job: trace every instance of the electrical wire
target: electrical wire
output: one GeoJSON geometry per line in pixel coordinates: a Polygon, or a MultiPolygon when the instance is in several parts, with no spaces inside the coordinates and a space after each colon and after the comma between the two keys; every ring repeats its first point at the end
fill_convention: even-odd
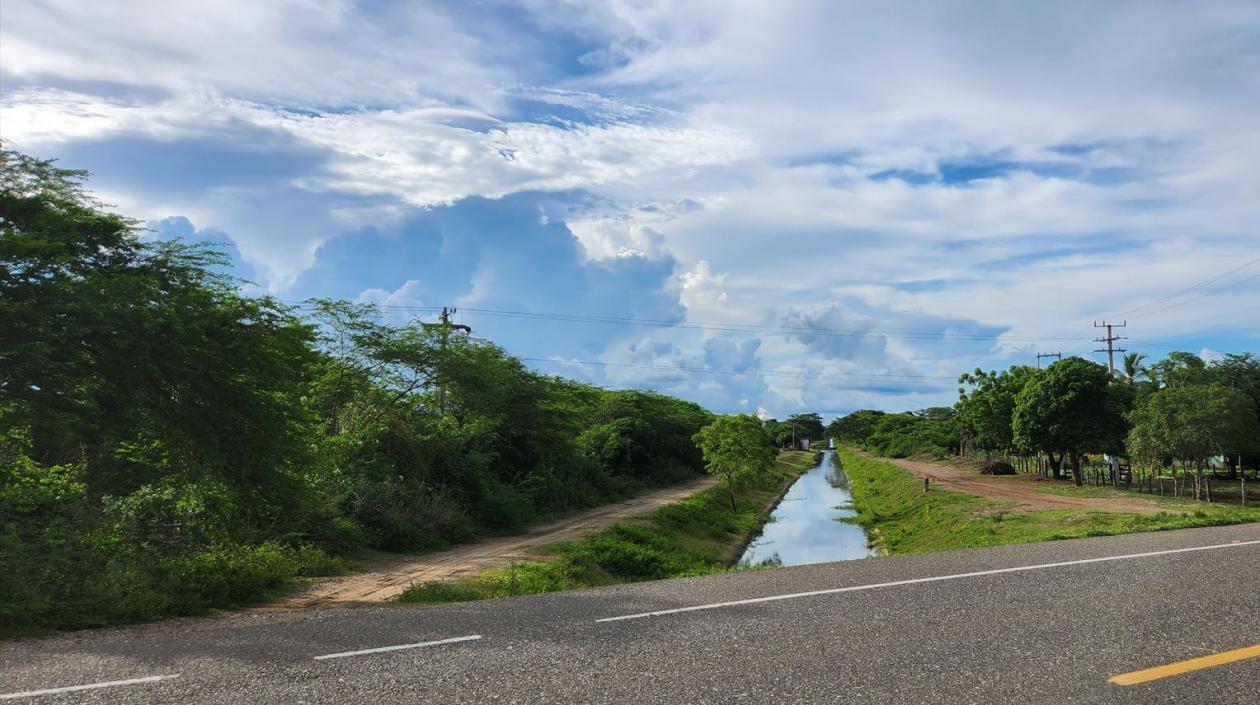
{"type": "Polygon", "coordinates": [[[1208,291],[1198,296],[1170,304],[1161,308],[1131,317],[1135,320],[1143,318],[1170,310],[1197,301],[1256,279],[1260,278],[1260,273],[1252,275],[1217,288],[1208,291]]]}
{"type": "Polygon", "coordinates": [[[809,379],[826,379],[831,378],[842,379],[895,380],[900,381],[927,380],[957,382],[957,376],[905,374],[897,373],[865,373],[819,372],[800,370],[740,370],[695,366],[632,363],[529,357],[519,357],[521,361],[561,364],[574,364],[604,367],[614,367],[674,371],[681,371],[738,376],[769,377],[783,377],[809,379]]]}
{"type": "MultiPolygon", "coordinates": [[[[1217,282],[1227,277],[1250,267],[1260,262],[1260,256],[1244,263],[1177,291],[1155,300],[1134,308],[1115,314],[1109,318],[1121,318],[1149,308],[1173,301],[1180,297],[1217,282]]],[[[1148,311],[1132,317],[1137,319],[1158,313],[1207,296],[1229,287],[1228,286],[1188,300],[1153,311],[1148,311]]],[[[1252,276],[1234,283],[1234,285],[1256,278],[1252,276]]]]}
{"type": "MultiPolygon", "coordinates": [[[[875,335],[896,339],[919,340],[1034,342],[1051,341],[1085,342],[1092,339],[1083,337],[986,335],[924,331],[862,329],[836,329],[807,326],[779,326],[725,322],[679,321],[576,314],[501,310],[459,306],[458,313],[513,319],[539,320],[602,325],[614,325],[752,333],[773,333],[822,337],[865,337],[875,335]]],[[[378,304],[377,308],[384,311],[422,313],[440,311],[442,307],[378,304]]]]}

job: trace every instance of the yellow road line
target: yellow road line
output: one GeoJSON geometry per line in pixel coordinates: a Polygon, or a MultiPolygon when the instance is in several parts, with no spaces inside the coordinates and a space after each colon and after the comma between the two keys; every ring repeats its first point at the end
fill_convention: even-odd
{"type": "Polygon", "coordinates": [[[1252,658],[1260,657],[1260,644],[1165,665],[1116,675],[1108,680],[1113,684],[1126,686],[1165,678],[1184,673],[1213,667],[1252,658]]]}

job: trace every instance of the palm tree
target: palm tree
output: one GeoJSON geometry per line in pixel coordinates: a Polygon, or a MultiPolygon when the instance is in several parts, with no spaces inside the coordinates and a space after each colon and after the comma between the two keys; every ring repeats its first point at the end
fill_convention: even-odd
{"type": "Polygon", "coordinates": [[[1145,378],[1149,379],[1149,370],[1142,362],[1148,357],[1145,353],[1134,352],[1123,355],[1123,370],[1117,370],[1117,374],[1124,378],[1130,385],[1134,384],[1141,378],[1145,378]]]}

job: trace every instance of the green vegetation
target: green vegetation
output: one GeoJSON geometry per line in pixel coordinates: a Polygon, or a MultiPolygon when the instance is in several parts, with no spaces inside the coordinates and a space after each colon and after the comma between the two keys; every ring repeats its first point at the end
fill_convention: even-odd
{"type": "Polygon", "coordinates": [[[1175,352],[1147,366],[1144,353],[1125,354],[1121,369],[1111,376],[1103,366],[1074,356],[1042,369],[1016,365],[1002,372],[977,370],[960,376],[959,401],[952,409],[934,409],[898,414],[863,409],[831,421],[825,435],[885,457],[919,456],[1006,459],[1015,467],[1060,478],[1068,468],[1079,487],[1091,472],[1096,482],[1110,481],[1111,470],[1097,465],[1103,454],[1119,459],[1140,490],[1157,491],[1170,474],[1180,488],[1192,482],[1196,499],[1240,501],[1242,489],[1235,481],[1260,471],[1260,361],[1253,353],[1229,354],[1210,363],[1188,352],[1175,352]],[[1220,486],[1221,472],[1231,484],[1220,486]]]}
{"type": "Polygon", "coordinates": [[[1013,505],[964,493],[936,490],[924,493],[922,481],[889,462],[859,456],[842,448],[839,452],[859,514],[855,520],[876,537],[880,548],[890,554],[927,552],[1071,538],[1260,521],[1260,508],[1244,508],[1220,505],[1169,505],[1171,511],[1150,515],[1089,511],[1054,510],[1023,513],[1011,511],[1013,505]]]}
{"type": "Polygon", "coordinates": [[[818,441],[824,438],[825,431],[820,414],[815,413],[803,413],[791,415],[785,420],[767,419],[763,424],[765,431],[779,449],[792,447],[793,443],[805,439],[812,441],[818,441]]]}
{"type": "Polygon", "coordinates": [[[247,603],[275,593],[289,577],[341,570],[343,558],[368,549],[422,551],[483,535],[516,531],[542,519],[696,476],[705,468],[692,438],[713,416],[694,404],[646,392],[612,391],[534,373],[495,345],[469,337],[449,323],[385,326],[371,306],[316,300],[299,310],[268,297],[242,297],[238,282],[224,275],[222,254],[206,246],[143,240],[135,222],[109,212],[84,191],[84,174],[9,152],[0,153],[0,635],[115,624],[247,603]]]}
{"type": "Polygon", "coordinates": [[[1128,436],[1128,445],[1132,454],[1153,464],[1164,458],[1175,458],[1188,462],[1195,478],[1194,495],[1196,499],[1204,495],[1211,500],[1211,484],[1204,482],[1204,470],[1211,456],[1253,454],[1260,450],[1260,436],[1255,433],[1260,428],[1255,407],[1250,398],[1239,390],[1216,384],[1174,387],[1155,393],[1132,414],[1133,427],[1128,436]]]}
{"type": "Polygon", "coordinates": [[[1083,485],[1081,464],[1087,453],[1123,453],[1126,401],[1131,397],[1125,393],[1127,387],[1110,384],[1111,377],[1105,367],[1078,357],[1072,357],[1057,362],[1044,371],[1032,377],[1016,394],[1011,423],[1014,446],[1046,453],[1052,466],[1058,467],[1066,457],[1070,462],[1076,486],[1083,485]]]}
{"type": "Polygon", "coordinates": [[[735,511],[731,509],[725,489],[717,487],[650,513],[641,523],[619,524],[580,540],[552,547],[553,559],[487,571],[476,576],[451,583],[427,583],[411,587],[398,598],[404,602],[455,602],[666,578],[690,576],[721,572],[737,557],[731,554],[759,529],[766,517],[765,507],[777,497],[783,486],[818,463],[818,453],[798,452],[782,454],[769,471],[752,475],[737,486],[735,511]]]}
{"type": "Polygon", "coordinates": [[[700,449],[705,462],[707,472],[718,477],[728,493],[732,512],[737,512],[736,493],[738,487],[755,482],[774,468],[775,453],[769,437],[764,430],[761,422],[756,416],[741,414],[719,417],[698,432],[694,439],[700,449]]]}
{"type": "Polygon", "coordinates": [[[826,435],[840,442],[858,446],[878,455],[899,458],[928,455],[940,458],[956,454],[959,446],[960,420],[957,410],[945,407],[932,407],[921,411],[892,414],[880,411],[862,410],[834,420],[827,428],[826,435]]]}

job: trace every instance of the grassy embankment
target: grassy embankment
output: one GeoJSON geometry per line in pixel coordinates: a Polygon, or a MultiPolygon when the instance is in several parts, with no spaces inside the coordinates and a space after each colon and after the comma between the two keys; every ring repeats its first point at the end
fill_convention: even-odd
{"type": "Polygon", "coordinates": [[[425,603],[455,602],[723,572],[737,557],[736,552],[767,518],[767,506],[778,497],[786,484],[817,464],[817,453],[797,451],[781,455],[773,472],[737,491],[737,513],[730,510],[726,491],[719,486],[650,513],[640,522],[615,525],[578,541],[559,544],[549,548],[550,559],[482,572],[476,576],[449,583],[427,583],[413,586],[401,595],[398,601],[425,603]]]}
{"type": "Polygon", "coordinates": [[[839,454],[849,479],[855,507],[860,513],[855,520],[876,536],[880,548],[891,554],[937,551],[1061,539],[1260,521],[1260,508],[1245,508],[1212,504],[1167,504],[1169,511],[1153,515],[1073,510],[1049,510],[1029,512],[1012,512],[1013,504],[964,493],[934,489],[924,494],[922,482],[907,471],[883,460],[861,457],[846,449],[840,449],[839,454]]]}

